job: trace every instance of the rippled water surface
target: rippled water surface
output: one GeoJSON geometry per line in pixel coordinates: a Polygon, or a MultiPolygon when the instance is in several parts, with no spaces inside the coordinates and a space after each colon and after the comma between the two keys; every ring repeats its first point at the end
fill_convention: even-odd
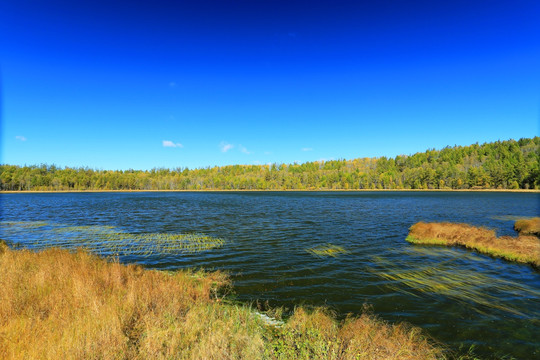
{"type": "Polygon", "coordinates": [[[94,249],[118,236],[124,240],[118,247],[103,246],[102,252],[119,253],[122,261],[141,263],[148,267],[166,269],[197,267],[226,270],[233,278],[237,297],[241,300],[267,302],[272,306],[319,305],[329,306],[341,316],[360,312],[364,304],[371,304],[374,312],[389,321],[405,321],[421,327],[434,337],[456,349],[474,344],[477,352],[487,357],[509,355],[521,359],[540,358],[540,272],[527,265],[519,265],[456,248],[411,245],[405,242],[409,226],[418,221],[441,221],[464,222],[496,229],[499,235],[514,235],[512,228],[515,218],[540,215],[540,194],[528,193],[362,192],[319,192],[161,193],[73,193],[51,194],[4,194],[0,196],[2,211],[1,238],[29,247],[41,247],[48,243],[69,245],[93,236],[94,249]],[[151,243],[157,244],[148,252],[141,248],[151,243]],[[173,241],[184,241],[180,247],[173,241]]]}

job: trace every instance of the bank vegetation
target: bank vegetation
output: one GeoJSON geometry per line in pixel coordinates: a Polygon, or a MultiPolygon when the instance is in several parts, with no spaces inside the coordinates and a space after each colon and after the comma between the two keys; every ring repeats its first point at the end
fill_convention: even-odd
{"type": "Polygon", "coordinates": [[[185,271],[171,273],[145,269],[135,265],[123,265],[115,261],[106,261],[84,251],[70,252],[58,249],[50,249],[39,252],[24,250],[12,250],[0,241],[0,353],[1,359],[293,359],[434,359],[445,358],[445,352],[426,339],[418,329],[404,325],[391,325],[368,314],[338,322],[324,310],[319,309],[308,311],[299,307],[285,322],[270,322],[248,306],[230,303],[223,298],[219,289],[231,285],[226,276],[218,271],[212,273],[185,271]]]}

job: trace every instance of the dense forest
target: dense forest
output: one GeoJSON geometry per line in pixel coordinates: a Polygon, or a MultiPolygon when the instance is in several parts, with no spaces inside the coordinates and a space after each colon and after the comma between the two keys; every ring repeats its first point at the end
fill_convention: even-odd
{"type": "Polygon", "coordinates": [[[310,190],[341,189],[540,189],[540,137],[535,137],[466,146],[447,147],[441,150],[430,150],[412,155],[401,155],[391,159],[387,157],[308,162],[301,164],[239,165],[193,169],[183,168],[169,169],[157,168],[150,170],[96,170],[88,168],[60,168],[53,165],[18,166],[12,165],[0,165],[0,190],[8,191],[47,190],[198,190],[202,189],[259,190],[306,189],[310,190]]]}

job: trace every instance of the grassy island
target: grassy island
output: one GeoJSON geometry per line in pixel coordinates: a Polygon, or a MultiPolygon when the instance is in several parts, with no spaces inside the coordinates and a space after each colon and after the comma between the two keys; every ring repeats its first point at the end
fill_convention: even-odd
{"type": "Polygon", "coordinates": [[[115,359],[359,359],[438,359],[446,357],[443,349],[432,344],[415,328],[401,324],[391,325],[369,314],[339,322],[322,309],[309,311],[299,308],[285,323],[272,321],[245,305],[229,303],[219,295],[218,288],[231,284],[226,276],[219,272],[210,273],[183,271],[171,273],[144,269],[135,265],[123,265],[115,261],[106,261],[84,251],[70,252],[58,249],[50,249],[40,252],[13,250],[0,240],[0,354],[1,359],[84,359],[88,358],[115,359]]]}
{"type": "Polygon", "coordinates": [[[412,243],[419,244],[432,244],[437,245],[460,246],[477,251],[481,253],[503,258],[507,260],[531,264],[536,267],[540,267],[540,238],[528,235],[538,231],[538,218],[517,221],[515,227],[521,234],[517,237],[513,237],[507,236],[497,237],[495,231],[481,227],[477,227],[466,224],[452,223],[431,223],[419,222],[410,227],[408,236],[406,240],[412,243]],[[536,231],[534,227],[536,223],[536,231]]]}

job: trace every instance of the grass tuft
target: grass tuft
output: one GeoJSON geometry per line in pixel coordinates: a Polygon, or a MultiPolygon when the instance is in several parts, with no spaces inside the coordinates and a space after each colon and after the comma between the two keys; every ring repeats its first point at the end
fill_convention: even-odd
{"type": "Polygon", "coordinates": [[[467,224],[451,223],[431,223],[419,222],[410,227],[406,241],[416,244],[426,244],[456,246],[460,246],[477,251],[481,253],[503,258],[507,260],[531,264],[536,267],[540,267],[540,239],[533,236],[528,236],[508,237],[510,236],[497,237],[494,230],[479,227],[475,227],[467,224]]]}
{"type": "Polygon", "coordinates": [[[444,351],[430,342],[418,329],[402,325],[391,325],[368,314],[339,323],[324,310],[318,309],[311,312],[298,308],[289,320],[278,327],[268,325],[254,310],[244,305],[228,304],[215,295],[218,287],[229,284],[227,277],[221,272],[207,273],[183,271],[173,273],[146,270],[134,265],[123,265],[115,261],[106,261],[84,251],[71,252],[54,248],[36,252],[26,250],[12,250],[1,242],[0,273],[0,355],[3,359],[87,359],[366,359],[437,359],[446,357],[444,351]]]}
{"type": "Polygon", "coordinates": [[[540,217],[533,217],[535,218],[517,220],[514,225],[514,230],[518,231],[519,235],[534,235],[540,238],[540,217]]]}
{"type": "Polygon", "coordinates": [[[2,239],[0,239],[0,255],[4,253],[8,248],[6,241],[2,239]]]}

